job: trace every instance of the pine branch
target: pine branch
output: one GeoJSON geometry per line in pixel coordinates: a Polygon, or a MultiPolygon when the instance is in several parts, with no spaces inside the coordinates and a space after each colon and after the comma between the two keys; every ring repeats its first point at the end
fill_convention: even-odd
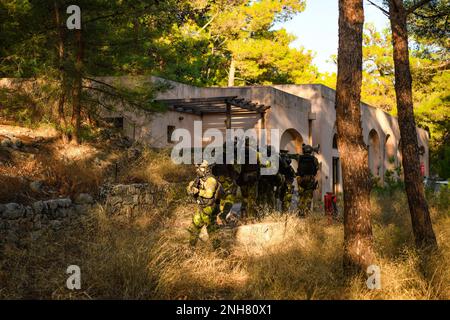
{"type": "Polygon", "coordinates": [[[370,0],[367,0],[369,3],[379,9],[385,16],[389,17],[389,12],[385,9],[379,5],[375,3],[370,0]]]}
{"type": "Polygon", "coordinates": [[[412,13],[416,10],[425,5],[431,2],[431,0],[421,0],[416,3],[412,5],[408,8],[406,8],[406,14],[408,15],[412,13]]]}

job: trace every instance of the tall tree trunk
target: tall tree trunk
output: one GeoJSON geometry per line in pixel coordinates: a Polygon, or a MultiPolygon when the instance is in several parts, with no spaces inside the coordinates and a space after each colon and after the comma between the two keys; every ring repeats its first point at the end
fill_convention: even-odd
{"type": "Polygon", "coordinates": [[[360,100],[362,79],[362,41],[364,17],[363,6],[363,0],[339,0],[339,39],[337,85],[336,90],[336,111],[338,139],[338,147],[341,155],[344,192],[344,252],[343,261],[344,271],[348,275],[360,272],[365,272],[367,267],[374,262],[373,242],[371,220],[370,193],[371,189],[368,162],[368,151],[363,139],[361,120],[360,100]]]}
{"type": "Polygon", "coordinates": [[[81,112],[81,104],[82,82],[83,54],[82,31],[77,29],[75,34],[77,51],[75,66],[75,79],[74,86],[72,94],[73,105],[72,118],[73,134],[73,138],[75,143],[80,143],[81,112]]]}
{"type": "Polygon", "coordinates": [[[404,7],[402,0],[389,0],[389,12],[392,34],[394,66],[395,66],[395,86],[401,142],[402,162],[404,173],[405,185],[411,217],[416,246],[421,247],[436,247],[437,245],[425,196],[423,182],[420,170],[420,161],[416,127],[413,109],[412,88],[412,79],[410,70],[409,59],[407,27],[407,13],[404,7]]]}
{"type": "Polygon", "coordinates": [[[228,84],[229,87],[234,86],[235,76],[235,62],[234,58],[232,58],[229,69],[228,84]]]}
{"type": "MultiPolygon", "coordinates": [[[[65,56],[65,51],[64,40],[65,36],[64,27],[61,22],[61,18],[59,8],[58,1],[54,1],[55,20],[58,30],[58,36],[57,47],[58,53],[59,83],[59,93],[57,111],[59,126],[65,130],[67,125],[65,115],[65,101],[66,97],[65,74],[64,62],[65,56]]],[[[65,133],[63,133],[63,137],[65,138],[65,133]]]]}

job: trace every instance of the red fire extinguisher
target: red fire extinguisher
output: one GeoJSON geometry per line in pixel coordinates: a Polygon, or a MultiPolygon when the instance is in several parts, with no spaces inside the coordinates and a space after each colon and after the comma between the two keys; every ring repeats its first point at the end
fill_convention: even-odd
{"type": "Polygon", "coordinates": [[[325,214],[330,222],[332,221],[333,217],[335,217],[337,212],[337,208],[336,204],[337,200],[335,195],[331,192],[327,192],[324,196],[324,202],[325,214]]]}
{"type": "Polygon", "coordinates": [[[422,176],[425,176],[425,168],[424,163],[421,163],[420,166],[420,171],[422,176]]]}

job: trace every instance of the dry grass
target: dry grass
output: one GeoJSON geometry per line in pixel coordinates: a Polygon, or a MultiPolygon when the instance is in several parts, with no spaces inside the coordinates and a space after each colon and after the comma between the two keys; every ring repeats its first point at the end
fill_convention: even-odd
{"type": "Polygon", "coordinates": [[[433,220],[441,251],[425,262],[413,248],[407,213],[404,207],[396,205],[399,194],[392,198],[374,199],[374,236],[382,274],[382,290],[367,290],[364,278],[343,279],[341,265],[343,234],[342,225],[337,223],[330,225],[320,212],[303,220],[291,215],[270,214],[261,222],[287,228],[282,242],[268,242],[263,239],[251,239],[266,245],[262,250],[257,246],[246,246],[236,229],[223,231],[223,245],[219,251],[212,250],[206,238],[193,250],[188,246],[186,229],[194,206],[178,195],[183,186],[177,186],[164,204],[135,222],[123,224],[106,217],[102,208],[98,208],[85,218],[79,226],[63,234],[50,235],[27,248],[6,248],[2,254],[0,270],[0,298],[28,298],[81,299],[98,298],[151,299],[385,299],[450,299],[450,218],[441,212],[434,212],[433,220]],[[78,264],[82,271],[82,290],[74,292],[65,289],[66,269],[69,264],[78,264]],[[389,214],[379,210],[390,202],[391,210],[389,214]]]}
{"type": "Polygon", "coordinates": [[[177,165],[172,162],[169,156],[169,150],[162,151],[149,148],[144,148],[140,157],[136,161],[131,164],[127,164],[127,169],[122,171],[120,180],[127,182],[146,182],[158,185],[164,185],[170,183],[180,183],[188,181],[194,177],[195,173],[193,166],[187,165],[177,165]]]}
{"type": "Polygon", "coordinates": [[[86,146],[82,148],[62,147],[58,142],[50,140],[35,152],[0,152],[0,160],[7,164],[0,166],[1,191],[0,202],[25,200],[38,197],[29,190],[28,181],[34,179],[43,180],[46,187],[53,188],[57,195],[71,195],[81,192],[95,192],[104,179],[111,176],[110,165],[115,162],[121,163],[118,182],[149,182],[154,184],[171,186],[164,201],[148,213],[129,223],[120,222],[106,216],[103,208],[97,207],[71,229],[45,235],[40,239],[22,247],[6,246],[0,250],[0,299],[21,298],[84,299],[108,298],[129,299],[384,299],[450,299],[450,220],[447,194],[430,200],[433,224],[440,248],[433,256],[425,260],[414,248],[410,220],[405,196],[400,192],[372,197],[374,241],[382,276],[382,290],[368,290],[364,278],[345,279],[342,274],[343,227],[341,223],[330,224],[320,211],[304,219],[269,211],[259,225],[222,230],[222,246],[220,250],[213,251],[205,236],[195,249],[189,248],[187,229],[194,206],[186,197],[184,187],[193,174],[193,166],[175,166],[166,153],[145,148],[139,159],[129,162],[121,150],[102,149],[98,146],[86,146]],[[82,274],[82,291],[66,290],[66,268],[72,264],[80,265],[82,274]],[[273,233],[267,239],[267,233],[250,232],[262,225],[274,225],[273,233]],[[18,199],[17,194],[26,197],[18,199]],[[99,160],[95,165],[94,156],[99,160]]]}

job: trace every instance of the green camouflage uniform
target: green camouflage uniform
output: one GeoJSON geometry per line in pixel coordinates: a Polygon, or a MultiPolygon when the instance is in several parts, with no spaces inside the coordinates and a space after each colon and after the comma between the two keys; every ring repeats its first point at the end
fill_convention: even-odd
{"type": "MultiPolygon", "coordinates": [[[[256,152],[256,156],[257,164],[250,164],[246,163],[241,165],[239,181],[239,185],[241,189],[242,197],[242,209],[245,213],[245,217],[249,218],[253,218],[257,216],[257,209],[256,211],[258,195],[262,186],[260,182],[260,167],[262,166],[261,161],[262,156],[260,152],[256,152]]],[[[270,167],[270,162],[268,160],[263,166],[270,167]]]]}
{"type": "Polygon", "coordinates": [[[217,179],[209,174],[198,179],[198,184],[196,181],[192,181],[187,188],[188,193],[196,197],[198,205],[197,209],[192,218],[192,223],[188,230],[190,233],[190,243],[193,247],[197,243],[202,227],[205,226],[212,244],[215,249],[221,244],[217,236],[216,232],[218,228],[217,223],[217,216],[219,212],[219,204],[216,198],[216,192],[219,186],[217,179]]]}
{"type": "Polygon", "coordinates": [[[279,172],[282,174],[283,178],[281,186],[278,195],[282,205],[282,211],[288,211],[290,207],[292,200],[294,190],[294,186],[293,184],[295,176],[295,172],[291,165],[291,161],[286,154],[280,157],[280,168],[279,172]]]}
{"type": "Polygon", "coordinates": [[[298,210],[299,214],[303,216],[310,212],[313,197],[313,193],[315,189],[315,178],[311,176],[307,176],[303,177],[297,176],[298,192],[298,210]]]}
{"type": "Polygon", "coordinates": [[[317,186],[317,182],[315,177],[319,168],[319,164],[317,158],[313,154],[313,148],[308,145],[303,145],[303,155],[299,155],[299,162],[297,171],[298,197],[298,213],[303,216],[311,211],[311,206],[313,197],[313,193],[317,186]]]}
{"type": "Polygon", "coordinates": [[[239,196],[238,190],[239,188],[236,182],[236,179],[238,175],[238,172],[234,165],[226,164],[219,164],[214,167],[213,172],[222,186],[223,187],[224,195],[220,200],[220,212],[219,217],[221,221],[224,221],[227,215],[230,211],[232,207],[235,203],[240,201],[239,196]]]}

